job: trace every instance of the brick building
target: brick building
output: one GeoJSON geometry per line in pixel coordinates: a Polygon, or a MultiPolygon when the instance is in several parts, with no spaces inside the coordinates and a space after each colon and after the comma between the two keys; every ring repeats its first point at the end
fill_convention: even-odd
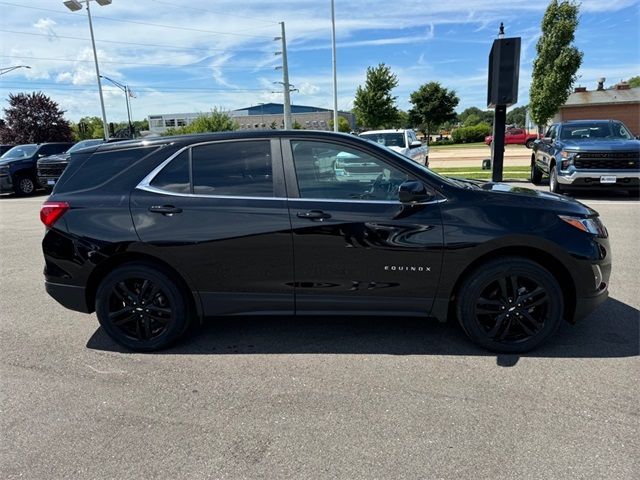
{"type": "Polygon", "coordinates": [[[604,79],[601,79],[597,89],[589,91],[584,87],[578,87],[570,95],[566,103],[560,109],[559,113],[554,117],[554,121],[578,120],[587,119],[613,119],[621,121],[630,129],[633,135],[640,136],[640,87],[630,88],[626,82],[622,82],[609,89],[604,89],[604,79]]]}

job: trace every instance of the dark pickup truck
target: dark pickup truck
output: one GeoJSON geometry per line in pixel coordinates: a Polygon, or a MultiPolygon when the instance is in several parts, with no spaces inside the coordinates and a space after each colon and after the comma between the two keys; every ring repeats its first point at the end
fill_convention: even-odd
{"type": "Polygon", "coordinates": [[[37,172],[38,180],[41,186],[48,189],[52,188],[60,177],[67,166],[72,153],[81,149],[99,145],[105,141],[102,139],[90,139],[78,142],[69,149],[64,152],[40,158],[37,162],[37,172]]]}
{"type": "Polygon", "coordinates": [[[36,167],[37,160],[43,157],[63,152],[69,149],[74,143],[60,142],[53,143],[31,144],[18,145],[5,152],[0,158],[0,193],[14,192],[19,195],[29,195],[34,193],[38,187],[36,167]]]}
{"type": "Polygon", "coordinates": [[[535,142],[531,159],[531,183],[540,184],[543,175],[549,175],[550,190],[558,194],[569,189],[588,188],[594,189],[609,188],[624,189],[635,195],[638,191],[640,184],[640,141],[634,138],[627,127],[621,122],[613,120],[579,120],[563,122],[551,125],[543,138],[535,142]]]}

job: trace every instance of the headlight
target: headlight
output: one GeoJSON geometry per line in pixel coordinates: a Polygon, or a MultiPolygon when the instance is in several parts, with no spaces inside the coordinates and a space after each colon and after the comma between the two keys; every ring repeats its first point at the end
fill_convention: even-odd
{"type": "Polygon", "coordinates": [[[577,152],[575,152],[563,151],[565,150],[561,151],[559,157],[560,155],[561,168],[562,170],[566,170],[570,165],[573,161],[577,154],[577,152]]]}
{"type": "Polygon", "coordinates": [[[599,237],[606,238],[608,233],[606,228],[597,216],[586,218],[562,215],[559,215],[559,218],[570,225],[585,232],[593,234],[599,237]]]}
{"type": "Polygon", "coordinates": [[[9,170],[10,170],[8,166],[4,166],[0,167],[0,176],[5,176],[9,174],[9,170]]]}

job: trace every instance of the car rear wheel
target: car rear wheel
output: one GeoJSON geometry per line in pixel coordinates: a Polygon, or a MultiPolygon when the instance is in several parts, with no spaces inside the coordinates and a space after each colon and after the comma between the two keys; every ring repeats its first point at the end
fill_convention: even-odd
{"type": "Polygon", "coordinates": [[[96,295],[96,314],[101,325],[113,340],[130,349],[138,351],[152,351],[165,348],[177,340],[186,330],[190,322],[192,310],[186,294],[164,271],[146,263],[130,263],[117,268],[103,279],[98,288],[96,295]]]}
{"type": "Polygon", "coordinates": [[[532,160],[531,167],[531,181],[534,185],[538,185],[541,183],[542,179],[542,171],[538,169],[535,163],[535,160],[532,160]]]}
{"type": "Polygon", "coordinates": [[[526,148],[531,149],[532,149],[535,141],[536,140],[530,139],[528,140],[527,140],[525,144],[526,148]]]}
{"type": "Polygon", "coordinates": [[[36,190],[36,185],[34,180],[30,177],[26,175],[18,175],[15,179],[15,193],[21,196],[25,196],[32,195],[36,190]]]}
{"type": "Polygon", "coordinates": [[[550,191],[554,193],[561,194],[564,192],[558,181],[558,168],[556,164],[550,168],[549,177],[549,183],[550,191]]]}
{"type": "Polygon", "coordinates": [[[514,353],[526,352],[536,347],[556,331],[561,322],[564,304],[559,285],[554,276],[540,265],[525,258],[508,257],[494,260],[482,265],[471,273],[463,282],[459,291],[456,308],[458,319],[463,329],[472,340],[483,347],[495,352],[514,353]]]}

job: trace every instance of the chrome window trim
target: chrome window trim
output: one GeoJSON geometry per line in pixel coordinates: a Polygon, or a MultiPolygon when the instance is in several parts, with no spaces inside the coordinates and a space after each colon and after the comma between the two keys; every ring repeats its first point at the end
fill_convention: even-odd
{"type": "Polygon", "coordinates": [[[196,143],[188,145],[178,150],[162,162],[143,178],[135,188],[136,189],[158,194],[162,195],[193,198],[229,199],[234,200],[279,200],[311,202],[350,203],[373,204],[414,205],[422,205],[437,204],[446,202],[445,198],[438,199],[425,202],[417,202],[409,204],[403,204],[397,200],[374,200],[307,198],[285,197],[240,196],[201,194],[174,192],[149,185],[162,169],[183,152],[196,146],[208,145],[212,144],[242,141],[270,141],[262,139],[231,139],[229,140],[213,141],[196,143]]]}

